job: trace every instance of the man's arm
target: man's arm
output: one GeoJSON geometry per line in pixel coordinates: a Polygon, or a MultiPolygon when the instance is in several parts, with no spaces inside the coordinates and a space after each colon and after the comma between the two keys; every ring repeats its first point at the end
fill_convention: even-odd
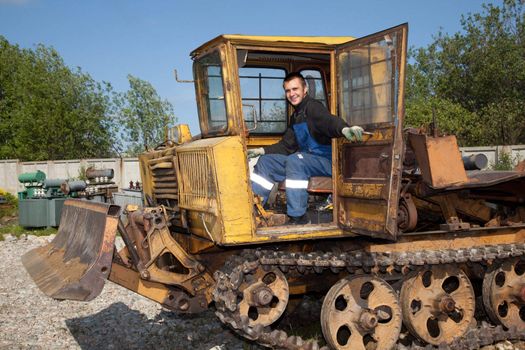
{"type": "MultiPolygon", "coordinates": [[[[323,104],[318,101],[312,101],[307,107],[306,113],[311,122],[312,133],[319,138],[327,139],[343,137],[342,129],[349,126],[342,118],[332,115],[323,104]]],[[[322,139],[317,141],[323,141],[322,139]]]]}

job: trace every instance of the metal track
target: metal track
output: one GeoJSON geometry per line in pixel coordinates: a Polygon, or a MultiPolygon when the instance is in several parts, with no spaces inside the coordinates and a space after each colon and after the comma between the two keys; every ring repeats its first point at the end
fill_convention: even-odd
{"type": "MultiPolygon", "coordinates": [[[[362,251],[356,251],[341,253],[320,252],[304,253],[294,253],[281,251],[259,250],[246,251],[239,255],[233,257],[225,265],[223,269],[215,272],[214,277],[217,283],[213,295],[216,307],[216,314],[220,320],[242,336],[259,344],[270,348],[296,350],[301,349],[329,349],[325,347],[321,348],[315,340],[306,341],[297,336],[290,336],[282,330],[272,330],[268,327],[256,326],[250,327],[246,316],[240,317],[237,311],[237,296],[245,275],[252,273],[259,268],[268,269],[277,267],[285,273],[295,270],[301,273],[315,272],[319,274],[329,269],[336,274],[344,269],[352,273],[372,273],[378,275],[390,274],[394,272],[406,273],[420,266],[470,262],[477,263],[492,263],[498,260],[525,255],[525,243],[491,246],[483,246],[466,249],[393,253],[369,253],[362,251]]],[[[516,329],[505,330],[500,326],[492,326],[484,324],[471,330],[463,337],[448,345],[439,346],[439,349],[456,349],[461,350],[474,349],[503,340],[525,340],[525,331],[516,329]]],[[[407,346],[398,343],[397,349],[433,349],[430,345],[423,347],[414,343],[407,346]]]]}

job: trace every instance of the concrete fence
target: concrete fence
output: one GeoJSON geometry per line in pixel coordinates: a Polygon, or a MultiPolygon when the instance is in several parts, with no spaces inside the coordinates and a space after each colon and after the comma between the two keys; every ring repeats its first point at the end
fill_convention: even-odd
{"type": "MultiPolygon", "coordinates": [[[[94,166],[99,169],[104,168],[110,168],[114,170],[115,174],[114,182],[119,186],[119,189],[128,188],[130,181],[141,181],[139,167],[137,158],[111,158],[107,159],[84,159],[52,161],[26,162],[21,162],[17,160],[0,160],[0,187],[14,194],[23,189],[23,185],[18,182],[18,174],[40,170],[46,173],[46,178],[53,179],[59,178],[64,179],[79,177],[79,171],[81,167],[94,166]]],[[[468,155],[482,153],[487,156],[489,167],[497,162],[500,158],[502,153],[506,153],[510,155],[513,160],[525,160],[525,145],[514,145],[512,146],[466,147],[460,148],[462,155],[468,155]]]]}
{"type": "Polygon", "coordinates": [[[513,145],[509,146],[490,146],[468,147],[461,147],[460,149],[462,156],[466,156],[481,153],[486,155],[488,159],[488,166],[489,168],[500,160],[502,154],[505,153],[509,155],[513,161],[520,161],[525,160],[525,145],[513,145]]]}

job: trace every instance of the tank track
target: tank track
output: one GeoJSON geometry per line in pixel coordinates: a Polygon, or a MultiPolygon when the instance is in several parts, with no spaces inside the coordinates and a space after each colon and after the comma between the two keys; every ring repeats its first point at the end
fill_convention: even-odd
{"type": "MultiPolygon", "coordinates": [[[[282,251],[260,250],[248,250],[239,255],[233,256],[225,265],[223,269],[215,272],[214,277],[217,283],[213,293],[217,317],[240,335],[261,345],[272,348],[294,350],[298,349],[327,350],[326,346],[321,348],[315,339],[306,341],[297,336],[290,336],[282,330],[274,330],[260,325],[248,326],[248,320],[246,316],[241,317],[236,313],[238,289],[244,280],[245,274],[250,274],[260,267],[265,269],[278,268],[286,274],[293,269],[301,273],[322,273],[328,269],[337,274],[344,269],[353,274],[364,273],[372,273],[380,276],[395,273],[405,274],[421,266],[454,263],[487,263],[525,255],[525,243],[476,247],[467,249],[389,253],[369,253],[360,250],[342,253],[319,252],[305,253],[294,253],[282,251]]],[[[484,323],[468,331],[466,335],[447,345],[437,347],[441,349],[475,349],[504,340],[525,340],[525,330],[509,329],[484,323]]],[[[434,349],[432,345],[420,346],[415,343],[404,345],[398,340],[397,349],[434,349]]]]}

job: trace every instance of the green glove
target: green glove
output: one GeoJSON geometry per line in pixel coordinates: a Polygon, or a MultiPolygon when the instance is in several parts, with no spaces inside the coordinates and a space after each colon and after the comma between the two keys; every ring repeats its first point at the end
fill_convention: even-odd
{"type": "Polygon", "coordinates": [[[254,149],[248,149],[247,152],[247,157],[250,158],[254,158],[265,154],[265,152],[263,148],[256,148],[254,149]]]}
{"type": "Polygon", "coordinates": [[[343,127],[342,132],[346,139],[347,139],[352,142],[361,141],[362,141],[362,137],[364,130],[364,129],[359,126],[354,126],[350,127],[343,127]]]}

